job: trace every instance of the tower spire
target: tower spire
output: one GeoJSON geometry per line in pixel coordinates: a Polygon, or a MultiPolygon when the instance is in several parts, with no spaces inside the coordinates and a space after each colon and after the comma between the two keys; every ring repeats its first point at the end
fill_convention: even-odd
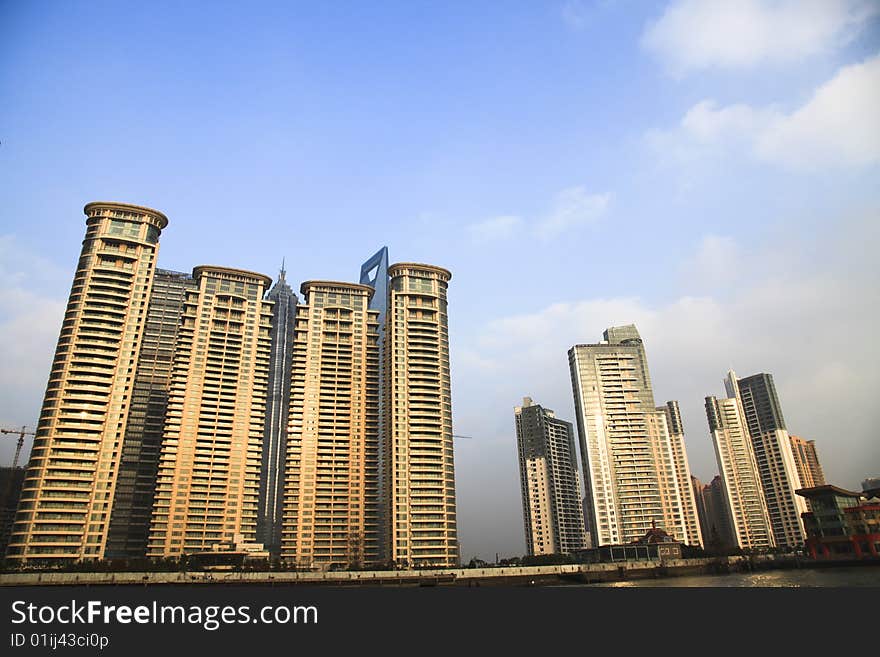
{"type": "Polygon", "coordinates": [[[285,262],[286,258],[283,257],[282,262],[282,264],[280,270],[279,278],[281,282],[285,282],[285,276],[286,272],[285,267],[285,262]]]}

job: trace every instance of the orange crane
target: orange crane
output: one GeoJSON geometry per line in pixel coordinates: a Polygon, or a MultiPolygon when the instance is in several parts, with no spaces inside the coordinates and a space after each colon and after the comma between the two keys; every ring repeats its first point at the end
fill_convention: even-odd
{"type": "Polygon", "coordinates": [[[17,467],[25,436],[28,435],[35,435],[35,433],[26,430],[27,426],[23,426],[19,429],[10,429],[0,428],[0,433],[5,434],[18,434],[19,436],[13,461],[12,465],[13,469],[17,467]]]}

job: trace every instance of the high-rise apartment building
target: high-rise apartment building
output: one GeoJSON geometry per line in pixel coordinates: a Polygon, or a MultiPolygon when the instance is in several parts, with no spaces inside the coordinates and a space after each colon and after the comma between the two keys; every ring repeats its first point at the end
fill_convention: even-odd
{"type": "Polygon", "coordinates": [[[447,307],[447,289],[452,273],[440,267],[413,263],[398,263],[389,268],[390,279],[385,338],[384,442],[388,504],[387,555],[394,563],[421,566],[456,566],[460,559],[457,533],[447,307]]]}
{"type": "Polygon", "coordinates": [[[274,558],[280,557],[285,474],[285,462],[289,408],[293,341],[297,297],[287,282],[283,264],[278,279],[266,295],[266,299],[273,301],[268,387],[266,402],[266,416],[263,439],[257,526],[257,539],[274,558]]]}
{"type": "Polygon", "coordinates": [[[526,543],[528,555],[557,554],[571,553],[586,547],[583,511],[580,496],[580,485],[572,424],[556,418],[553,411],[532,403],[531,398],[525,397],[522,406],[514,407],[526,543]]]}
{"type": "Polygon", "coordinates": [[[296,308],[291,384],[281,556],[283,560],[302,568],[352,567],[379,561],[381,539],[378,525],[380,481],[378,471],[379,447],[378,312],[368,307],[375,290],[369,285],[324,281],[308,281],[300,287],[305,300],[296,308]]]}
{"type": "Polygon", "coordinates": [[[731,370],[725,383],[729,397],[738,397],[745,416],[777,545],[792,548],[802,547],[805,536],[802,514],[807,511],[806,500],[794,492],[802,487],[789,435],[786,428],[772,375],[761,373],[738,380],[731,370]]]}
{"type": "Polygon", "coordinates": [[[641,538],[653,527],[661,528],[682,542],[688,538],[678,474],[665,411],[656,409],[643,343],[634,325],[606,329],[602,343],[576,345],[568,351],[585,485],[589,506],[590,531],[593,546],[627,543],[641,538]]]}
{"type": "Polygon", "coordinates": [[[709,484],[703,485],[696,477],[692,477],[694,494],[696,499],[704,546],[707,550],[720,551],[734,547],[736,542],[731,532],[731,523],[728,515],[723,482],[720,476],[716,475],[709,484]]]}
{"type": "Polygon", "coordinates": [[[201,266],[192,270],[196,288],[187,291],[175,351],[147,555],[151,557],[173,557],[212,549],[215,545],[240,540],[254,542],[256,533],[261,457],[266,408],[271,340],[272,302],[263,298],[272,279],[263,275],[225,267],[201,266]]]}
{"type": "Polygon", "coordinates": [[[686,451],[683,424],[678,401],[673,400],[656,409],[665,414],[671,448],[677,486],[680,494],[682,515],[685,528],[684,541],[691,546],[703,546],[704,542],[699,521],[699,516],[691,483],[691,474],[686,451]]]}
{"type": "Polygon", "coordinates": [[[725,510],[730,526],[730,530],[735,546],[744,549],[758,549],[775,547],[775,541],[759,472],[742,405],[737,395],[720,400],[711,395],[705,399],[707,417],[723,488],[725,510]]]}
{"type": "Polygon", "coordinates": [[[115,495],[111,513],[106,556],[111,558],[142,557],[146,554],[171,378],[173,359],[187,291],[196,290],[196,283],[190,274],[157,269],[152,284],[138,363],[135,373],[124,442],[122,447],[115,495]]]}
{"type": "Polygon", "coordinates": [[[111,202],[96,202],[85,205],[87,228],[55,354],[7,555],[13,563],[61,563],[104,558],[108,545],[108,535],[128,425],[160,235],[169,220],[160,212],[145,207],[111,202]]]}
{"type": "MultiPolygon", "coordinates": [[[[791,447],[802,488],[811,488],[821,486],[826,484],[824,473],[818,458],[814,440],[807,440],[795,435],[790,435],[791,447]]],[[[810,500],[807,498],[808,506],[810,500]]]]}

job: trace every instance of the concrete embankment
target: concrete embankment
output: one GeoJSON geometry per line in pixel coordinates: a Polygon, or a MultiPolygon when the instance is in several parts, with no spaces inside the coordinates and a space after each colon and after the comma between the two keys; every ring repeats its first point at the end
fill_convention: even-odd
{"type": "Polygon", "coordinates": [[[803,567],[806,563],[796,558],[766,557],[730,557],[657,561],[632,561],[611,563],[453,569],[333,572],[105,572],[78,573],[70,572],[19,572],[0,574],[0,586],[43,586],[66,585],[90,586],[175,585],[216,585],[395,586],[426,586],[447,585],[464,586],[578,584],[701,574],[715,574],[779,568],[803,567]]]}

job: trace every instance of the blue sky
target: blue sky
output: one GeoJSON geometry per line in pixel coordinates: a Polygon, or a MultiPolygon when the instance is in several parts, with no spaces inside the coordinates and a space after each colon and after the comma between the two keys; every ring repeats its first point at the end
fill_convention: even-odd
{"type": "MultiPolygon", "coordinates": [[[[356,280],[360,262],[387,244],[393,261],[420,261],[449,267],[454,430],[474,438],[456,443],[462,557],[524,553],[512,409],[526,395],[574,420],[566,352],[572,344],[597,341],[606,326],[636,322],[645,340],[657,401],[681,400],[692,471],[706,482],[717,472],[702,406],[705,395],[722,395],[724,373],[773,372],[790,431],[815,440],[829,482],[851,488],[880,472],[876,401],[880,356],[874,337],[880,289],[876,254],[880,241],[880,3],[861,0],[484,3],[194,3],[0,2],[0,424],[34,427],[84,229],[83,204],[96,199],[154,206],[171,219],[161,238],[159,266],[186,271],[199,264],[223,264],[273,275],[286,257],[289,280],[356,280]]],[[[10,461],[12,441],[5,441],[0,455],[10,461]]]]}

